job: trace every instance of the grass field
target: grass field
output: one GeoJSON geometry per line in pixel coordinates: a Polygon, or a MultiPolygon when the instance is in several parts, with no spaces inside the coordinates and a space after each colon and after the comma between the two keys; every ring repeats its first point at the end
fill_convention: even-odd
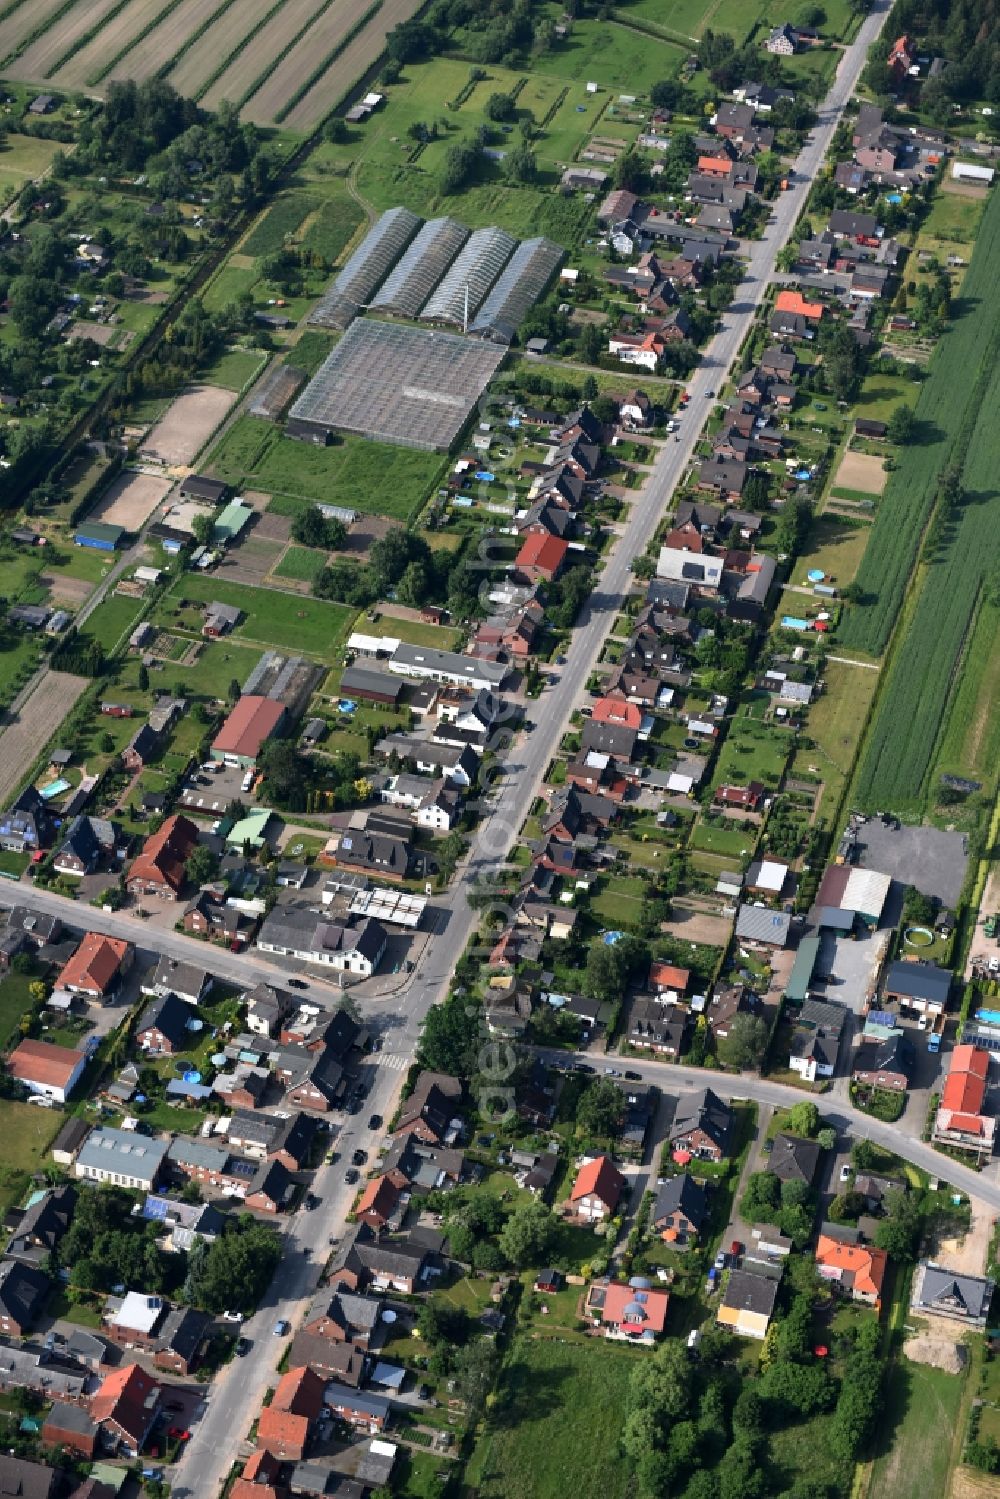
{"type": "Polygon", "coordinates": [[[322,551],[299,546],[290,546],[273,572],[275,577],[311,582],[325,566],[327,554],[322,551]]]}
{"type": "Polygon", "coordinates": [[[1000,604],[983,600],[973,630],[968,638],[959,682],[950,706],[934,769],[934,781],[946,773],[979,780],[987,785],[996,778],[1000,764],[1000,651],[996,648],[1000,635],[1000,604]]]}
{"type": "Polygon", "coordinates": [[[710,826],[699,819],[692,831],[689,841],[689,848],[728,857],[738,862],[743,856],[752,854],[756,845],[758,835],[756,827],[743,827],[729,821],[719,826],[710,826]]]}
{"type": "Polygon", "coordinates": [[[880,502],[872,536],[857,577],[867,602],[850,609],[839,632],[839,644],[877,654],[884,650],[894,626],[936,492],[938,477],[955,457],[961,457],[979,408],[978,375],[991,356],[1000,292],[995,275],[996,256],[1000,251],[1000,200],[994,196],[985,215],[960,302],[956,304],[956,321],[939,342],[916,402],[917,440],[903,447],[880,502]]]}
{"type": "Polygon", "coordinates": [[[83,627],[83,632],[99,642],[109,654],[127,632],[132,628],[142,610],[142,600],[110,594],[91,614],[83,627]]]}
{"type": "Polygon", "coordinates": [[[888,421],[895,409],[902,404],[913,408],[921,387],[918,383],[900,375],[891,376],[880,373],[867,375],[853,414],[868,420],[888,421]]]}
{"type": "Polygon", "coordinates": [[[43,1167],[48,1147],[64,1121],[60,1112],[6,1099],[0,1101],[0,1135],[4,1142],[3,1155],[0,1164],[0,1211],[6,1213],[11,1207],[20,1203],[28,1188],[30,1175],[43,1167]]]}
{"type": "Polygon", "coordinates": [[[892,1437],[890,1448],[876,1459],[869,1493],[888,1493],[895,1499],[922,1499],[926,1496],[945,1494],[951,1465],[953,1441],[963,1390],[963,1377],[909,1361],[901,1357],[893,1366],[886,1384],[886,1405],[880,1421],[880,1429],[892,1437]]]}
{"type": "MultiPolygon", "coordinates": [[[[158,614],[159,621],[168,627],[177,623],[177,613],[183,622],[192,623],[184,617],[193,611],[182,608],[184,601],[197,606],[197,619],[200,620],[200,606],[212,600],[239,606],[245,617],[226,642],[227,648],[230,639],[252,641],[264,646],[307,653],[328,660],[346,635],[355,611],[335,604],[282,592],[230,583],[219,578],[187,574],[180,578],[162,602],[158,614]]],[[[236,672],[230,670],[226,683],[236,672]]]]}
{"type": "Polygon", "coordinates": [[[868,542],[870,528],[865,524],[854,525],[833,515],[822,515],[814,523],[808,552],[797,561],[792,577],[792,583],[806,585],[808,571],[819,568],[841,588],[850,583],[856,574],[868,542]]]}
{"type": "Polygon", "coordinates": [[[265,491],[281,502],[272,507],[287,515],[319,502],[349,506],[365,512],[406,520],[424,501],[444,462],[439,456],[349,437],[335,441],[330,447],[320,448],[283,437],[270,422],[244,415],[238,419],[207,458],[207,471],[227,482],[265,491]]]}
{"type": "Polygon", "coordinates": [[[48,168],[58,148],[58,142],[12,133],[5,138],[0,150],[0,203],[5,203],[19,192],[27,180],[39,178],[48,168]]]}
{"type": "Polygon", "coordinates": [[[745,717],[734,722],[719,755],[713,786],[731,783],[744,785],[753,780],[757,780],[773,790],[780,782],[791,747],[791,739],[787,732],[745,717]]]}
{"type": "Polygon", "coordinates": [[[587,1345],[519,1337],[511,1347],[486,1433],[473,1454],[466,1477],[469,1489],[483,1499],[552,1499],[552,1495],[567,1494],[576,1499],[623,1499],[631,1492],[630,1475],[618,1452],[618,1439],[623,1423],[628,1382],[636,1359],[646,1355],[618,1349],[604,1341],[587,1345]]]}
{"type": "Polygon", "coordinates": [[[9,1049],[22,1016],[33,1007],[28,991],[29,986],[32,981],[31,977],[11,972],[0,981],[0,1050],[5,1052],[9,1049]]]}
{"type": "Polygon", "coordinates": [[[831,815],[838,805],[851,772],[854,755],[878,684],[878,675],[874,670],[828,661],[823,669],[827,690],[810,705],[806,732],[814,747],[797,750],[791,766],[791,775],[820,775],[824,786],[819,815],[831,815]]]}
{"type": "Polygon", "coordinates": [[[244,387],[263,366],[265,356],[258,351],[239,349],[230,349],[212,366],[201,377],[206,383],[239,393],[244,387]]]}

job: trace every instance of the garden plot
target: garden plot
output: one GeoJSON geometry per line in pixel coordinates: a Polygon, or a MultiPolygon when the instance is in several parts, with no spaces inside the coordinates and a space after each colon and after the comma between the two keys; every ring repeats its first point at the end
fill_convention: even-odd
{"type": "Polygon", "coordinates": [[[73,577],[58,573],[42,573],[40,581],[49,588],[49,602],[55,605],[77,608],[85,602],[93,591],[94,585],[89,579],[73,577]]]}
{"type": "Polygon", "coordinates": [[[884,467],[884,461],[881,457],[850,451],[846,451],[834,479],[834,490],[841,489],[858,491],[868,494],[881,495],[888,477],[884,467]]]}
{"type": "MultiPolygon", "coordinates": [[[[53,73],[68,52],[86,38],[95,26],[99,26],[116,5],[119,0],[98,0],[95,4],[81,3],[74,6],[55,25],[48,29],[30,45],[9,70],[11,77],[27,79],[46,79],[53,73]]],[[[29,5],[24,8],[30,11],[34,8],[29,5]]]]}
{"type": "MultiPolygon", "coordinates": [[[[67,341],[87,339],[103,348],[108,347],[120,340],[121,331],[120,326],[83,319],[74,322],[66,334],[67,341]]],[[[123,345],[131,341],[132,335],[128,332],[121,341],[123,345]]]]}
{"type": "Polygon", "coordinates": [[[170,490],[172,483],[169,479],[142,473],[125,473],[116,478],[89,519],[122,526],[126,531],[137,532],[170,490]]]}
{"type": "Polygon", "coordinates": [[[209,385],[197,385],[176,398],[149,434],[144,444],[143,452],[169,465],[182,466],[191,464],[238,399],[236,393],[209,385]]]}

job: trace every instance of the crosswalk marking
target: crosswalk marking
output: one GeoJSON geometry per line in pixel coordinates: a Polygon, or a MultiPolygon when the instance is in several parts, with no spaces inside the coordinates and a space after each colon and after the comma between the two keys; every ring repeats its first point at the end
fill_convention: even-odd
{"type": "Polygon", "coordinates": [[[409,1064],[409,1059],[401,1055],[388,1054],[382,1053],[379,1058],[379,1065],[384,1066],[390,1070],[397,1071],[405,1070],[409,1064]]]}

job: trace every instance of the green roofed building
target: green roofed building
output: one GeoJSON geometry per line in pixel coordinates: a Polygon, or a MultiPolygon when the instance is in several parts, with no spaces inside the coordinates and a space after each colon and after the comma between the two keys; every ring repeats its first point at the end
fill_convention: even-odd
{"type": "Polygon", "coordinates": [[[262,808],[253,810],[244,818],[236,822],[226,835],[226,843],[229,848],[240,850],[248,843],[254,850],[258,850],[264,845],[266,831],[274,814],[271,809],[262,808]]]}
{"type": "Polygon", "coordinates": [[[242,532],[254,513],[253,509],[237,500],[233,500],[226,505],[215,519],[212,535],[213,541],[227,543],[234,541],[242,532]]]}
{"type": "Polygon", "coordinates": [[[113,552],[117,547],[126,533],[123,527],[98,521],[80,523],[74,531],[73,540],[76,545],[104,551],[113,552]]]}
{"type": "Polygon", "coordinates": [[[801,940],[786,988],[786,996],[789,1001],[796,1003],[802,1003],[806,1000],[818,958],[820,945],[820,937],[808,937],[801,940]]]}

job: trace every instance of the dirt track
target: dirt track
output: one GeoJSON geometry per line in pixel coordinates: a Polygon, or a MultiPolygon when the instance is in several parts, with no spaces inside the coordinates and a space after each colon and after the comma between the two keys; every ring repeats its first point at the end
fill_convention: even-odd
{"type": "Polygon", "coordinates": [[[872,494],[881,494],[887,481],[887,477],[882,459],[872,455],[848,451],[844,455],[833,482],[833,487],[850,489],[872,494]]]}
{"type": "Polygon", "coordinates": [[[149,516],[170,490],[172,480],[149,474],[128,472],[117,477],[103,497],[99,506],[90,518],[122,526],[128,531],[137,533],[149,516]]]}
{"type": "Polygon", "coordinates": [[[148,435],[143,445],[144,450],[154,453],[165,463],[171,465],[187,465],[192,463],[237,399],[236,394],[211,385],[200,385],[193,387],[176,398],[148,435]]]}
{"type": "Polygon", "coordinates": [[[37,681],[35,687],[19,710],[8,710],[4,717],[5,726],[0,731],[0,803],[6,804],[39,751],[54,733],[89,684],[89,679],[71,674],[44,669],[37,681]]]}

